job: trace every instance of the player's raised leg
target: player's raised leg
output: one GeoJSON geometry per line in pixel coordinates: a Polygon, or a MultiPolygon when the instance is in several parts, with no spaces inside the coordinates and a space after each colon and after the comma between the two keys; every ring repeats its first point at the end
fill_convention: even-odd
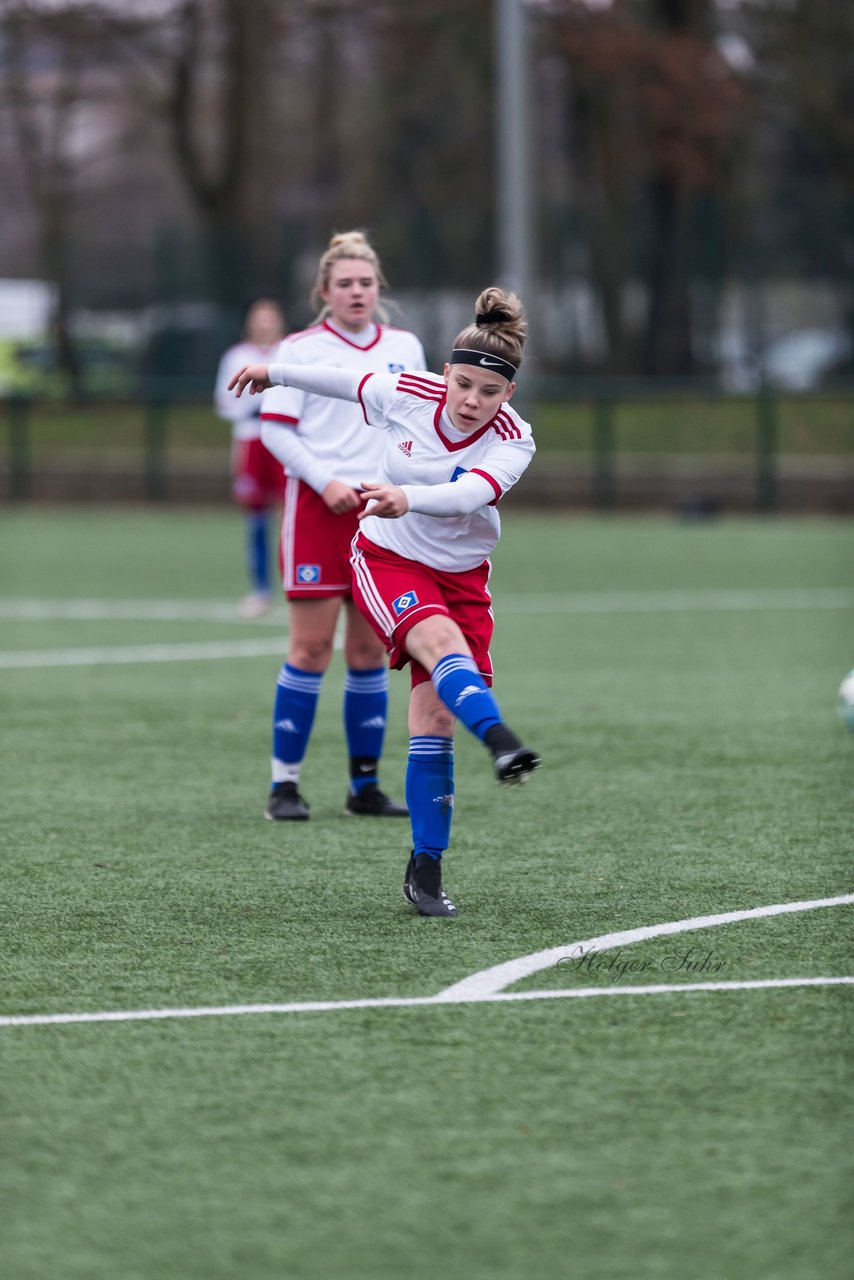
{"type": "Polygon", "coordinates": [[[497,780],[504,785],[521,782],[541,764],[538,753],[524,744],[504,721],[498,704],[478,666],[459,627],[451,618],[436,614],[417,623],[405,634],[406,651],[428,671],[437,696],[447,709],[488,748],[492,756],[497,780]]]}

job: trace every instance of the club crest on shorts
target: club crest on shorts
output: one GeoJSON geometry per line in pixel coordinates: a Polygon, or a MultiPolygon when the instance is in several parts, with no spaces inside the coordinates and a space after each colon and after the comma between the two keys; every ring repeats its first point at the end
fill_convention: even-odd
{"type": "Polygon", "coordinates": [[[395,613],[399,616],[418,603],[418,599],[417,594],[413,591],[408,591],[396,598],[392,603],[395,613]]]}
{"type": "Polygon", "coordinates": [[[315,564],[302,564],[297,566],[296,573],[297,582],[308,584],[319,583],[321,576],[321,570],[319,565],[315,564]]]}

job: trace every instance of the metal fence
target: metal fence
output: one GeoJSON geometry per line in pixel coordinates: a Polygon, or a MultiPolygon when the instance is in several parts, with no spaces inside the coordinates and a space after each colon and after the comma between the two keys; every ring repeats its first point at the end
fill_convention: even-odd
{"type": "MultiPolygon", "coordinates": [[[[520,410],[533,421],[540,451],[515,500],[530,505],[615,511],[626,508],[677,508],[700,515],[728,509],[768,513],[783,510],[821,510],[844,514],[854,513],[854,385],[847,383],[797,396],[763,385],[750,395],[728,395],[712,383],[540,378],[520,410]],[[683,413],[700,421],[723,411],[738,414],[734,453],[709,450],[701,425],[687,432],[688,443],[675,450],[647,427],[644,452],[633,449],[637,419],[683,413]],[[781,448],[781,416],[806,415],[812,426],[796,452],[781,448]],[[548,423],[542,434],[537,429],[540,420],[548,423]]],[[[0,462],[0,494],[9,505],[30,501],[228,502],[228,427],[214,419],[208,386],[160,378],[143,385],[134,399],[103,397],[57,403],[19,394],[5,399],[6,451],[0,462]],[[121,451],[114,448],[110,422],[133,414],[135,426],[121,451]],[[47,412],[58,425],[48,445],[38,443],[40,416],[47,412]],[[79,423],[100,416],[105,423],[83,444],[79,423]],[[193,439],[185,439],[190,419],[198,425],[193,439]],[[209,419],[210,440],[199,429],[209,419]]]]}

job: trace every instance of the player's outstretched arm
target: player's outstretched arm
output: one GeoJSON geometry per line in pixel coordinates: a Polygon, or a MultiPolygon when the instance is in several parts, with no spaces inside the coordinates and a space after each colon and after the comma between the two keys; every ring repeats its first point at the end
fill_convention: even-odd
{"type": "Polygon", "coordinates": [[[243,367],[228,383],[228,390],[233,390],[239,399],[243,392],[248,386],[250,394],[258,394],[270,388],[272,384],[269,378],[269,366],[260,364],[243,367]]]}
{"type": "Polygon", "coordinates": [[[359,388],[368,376],[360,371],[353,371],[331,366],[288,364],[253,365],[243,368],[228,384],[238,397],[248,386],[252,394],[266,390],[271,386],[284,386],[322,396],[356,402],[359,398],[359,388]]]}

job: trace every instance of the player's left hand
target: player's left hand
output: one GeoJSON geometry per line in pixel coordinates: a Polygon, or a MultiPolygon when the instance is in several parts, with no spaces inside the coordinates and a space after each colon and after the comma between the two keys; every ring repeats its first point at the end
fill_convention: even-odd
{"type": "Polygon", "coordinates": [[[268,366],[259,364],[244,367],[232,378],[228,385],[228,390],[234,390],[238,399],[248,385],[250,394],[259,394],[272,386],[268,376],[268,366]]]}
{"type": "Polygon", "coordinates": [[[368,506],[357,516],[360,521],[367,516],[376,516],[384,518],[396,518],[406,513],[409,509],[406,496],[400,487],[372,482],[362,482],[361,487],[362,494],[368,501],[368,506]]]}

